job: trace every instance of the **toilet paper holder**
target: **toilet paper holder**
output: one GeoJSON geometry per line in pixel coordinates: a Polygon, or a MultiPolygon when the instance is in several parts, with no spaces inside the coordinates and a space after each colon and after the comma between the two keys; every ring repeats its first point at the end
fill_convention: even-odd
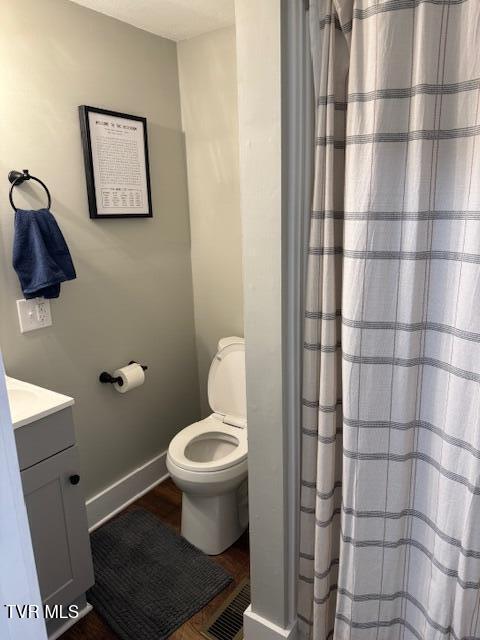
{"type": "MultiPolygon", "coordinates": [[[[106,371],[103,371],[98,378],[101,383],[106,383],[117,384],[122,387],[123,381],[121,377],[115,377],[106,371]]],[[[140,365],[145,372],[148,368],[148,366],[144,365],[140,365]]],[[[136,361],[131,361],[127,364],[136,364],[136,361]]]]}

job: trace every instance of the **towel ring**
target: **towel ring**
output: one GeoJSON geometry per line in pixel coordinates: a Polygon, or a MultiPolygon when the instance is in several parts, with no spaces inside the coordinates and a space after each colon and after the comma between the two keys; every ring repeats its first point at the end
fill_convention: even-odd
{"type": "Polygon", "coordinates": [[[17,212],[17,208],[14,203],[13,198],[13,189],[17,186],[28,180],[33,180],[39,183],[44,189],[46,193],[48,198],[48,202],[47,209],[50,209],[51,205],[51,196],[49,191],[47,187],[43,181],[36,177],[29,174],[29,169],[25,169],[21,172],[15,170],[9,171],[8,178],[12,186],[11,187],[9,193],[9,200],[12,207],[17,212]]]}

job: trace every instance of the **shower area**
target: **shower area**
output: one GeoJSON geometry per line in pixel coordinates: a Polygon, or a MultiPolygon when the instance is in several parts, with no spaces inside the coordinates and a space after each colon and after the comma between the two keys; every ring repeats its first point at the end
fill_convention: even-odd
{"type": "Polygon", "coordinates": [[[303,320],[303,353],[301,403],[299,536],[297,593],[299,638],[313,640],[474,640],[480,638],[480,11],[479,0],[310,0],[306,21],[314,110],[312,129],[312,185],[307,228],[305,294],[301,304],[303,320]]]}

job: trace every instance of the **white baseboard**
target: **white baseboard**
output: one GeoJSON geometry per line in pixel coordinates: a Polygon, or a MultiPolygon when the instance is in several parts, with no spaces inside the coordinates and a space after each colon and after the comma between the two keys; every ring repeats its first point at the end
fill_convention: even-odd
{"type": "Polygon", "coordinates": [[[72,627],[89,613],[93,609],[92,605],[87,602],[84,608],[81,610],[76,618],[72,618],[68,620],[48,636],[48,640],[56,640],[62,636],[66,631],[72,627]]]}
{"type": "Polygon", "coordinates": [[[167,451],[165,451],[128,474],[88,500],[86,504],[89,531],[91,532],[103,524],[126,507],[163,481],[169,476],[166,466],[167,451]]]}
{"type": "Polygon", "coordinates": [[[249,605],[244,614],[244,636],[245,640],[295,640],[297,636],[297,623],[292,624],[289,628],[284,628],[277,625],[265,618],[254,613],[249,605]]]}

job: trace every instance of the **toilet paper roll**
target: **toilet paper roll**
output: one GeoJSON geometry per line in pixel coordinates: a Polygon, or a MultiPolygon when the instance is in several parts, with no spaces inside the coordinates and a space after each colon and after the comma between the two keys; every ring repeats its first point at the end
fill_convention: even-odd
{"type": "Polygon", "coordinates": [[[120,377],[122,380],[122,384],[116,383],[113,385],[116,391],[120,393],[125,393],[143,384],[145,380],[145,374],[141,365],[137,363],[133,363],[121,368],[120,368],[113,372],[113,377],[120,377]]]}

